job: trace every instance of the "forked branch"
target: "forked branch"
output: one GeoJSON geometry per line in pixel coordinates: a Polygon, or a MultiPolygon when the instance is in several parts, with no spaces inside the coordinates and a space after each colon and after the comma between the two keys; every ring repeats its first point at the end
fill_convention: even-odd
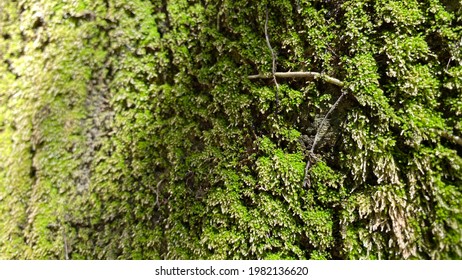
{"type": "MultiPolygon", "coordinates": [[[[277,65],[276,64],[277,57],[271,45],[268,33],[268,7],[266,7],[266,13],[264,30],[266,42],[269,49],[271,53],[272,59],[272,74],[265,74],[251,75],[247,77],[250,79],[272,79],[276,86],[276,112],[278,105],[278,96],[279,86],[276,78],[302,78],[315,79],[320,78],[325,81],[332,84],[342,87],[345,86],[343,82],[335,78],[316,72],[276,72],[277,65]]],[[[322,120],[317,130],[313,144],[309,152],[310,159],[308,159],[305,170],[304,186],[309,185],[308,171],[309,171],[311,164],[311,158],[314,158],[314,152],[317,142],[323,137],[319,134],[325,124],[329,116],[339,103],[346,93],[344,92],[337,100],[326,114],[322,120]]]]}

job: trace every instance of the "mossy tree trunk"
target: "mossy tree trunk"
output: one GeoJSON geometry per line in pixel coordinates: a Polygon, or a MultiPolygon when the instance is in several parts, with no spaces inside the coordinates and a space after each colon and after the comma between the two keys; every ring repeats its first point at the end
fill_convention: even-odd
{"type": "Polygon", "coordinates": [[[0,1],[0,259],[194,259],[361,259],[462,259],[462,51],[462,3],[458,1],[405,1],[383,0],[372,1],[286,0],[270,1],[210,0],[86,0],[64,1],[42,0],[0,1]],[[313,72],[309,75],[280,74],[280,72],[313,72]]]}

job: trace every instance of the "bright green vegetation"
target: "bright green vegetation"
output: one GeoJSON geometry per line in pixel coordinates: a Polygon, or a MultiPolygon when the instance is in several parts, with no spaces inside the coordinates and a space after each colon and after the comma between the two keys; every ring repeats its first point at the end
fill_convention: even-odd
{"type": "Polygon", "coordinates": [[[462,139],[462,73],[462,1],[423,1],[365,0],[351,1],[311,0],[244,1],[240,0],[55,0],[1,0],[0,5],[0,259],[355,259],[462,259],[462,139]],[[266,8],[268,12],[268,35],[277,58],[277,72],[316,71],[345,82],[342,88],[321,79],[278,79],[279,90],[270,79],[248,79],[249,75],[272,73],[272,58],[264,34],[266,8]],[[340,94],[346,94],[321,128],[317,128],[340,94]],[[311,156],[309,151],[317,133],[322,137],[311,156]],[[306,184],[304,184],[306,161],[311,160],[306,184]]]}

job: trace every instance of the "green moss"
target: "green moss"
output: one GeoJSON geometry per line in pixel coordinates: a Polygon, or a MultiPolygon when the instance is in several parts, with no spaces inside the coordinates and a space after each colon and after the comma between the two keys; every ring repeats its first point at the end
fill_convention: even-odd
{"type": "Polygon", "coordinates": [[[461,149],[456,138],[462,136],[461,69],[460,33],[462,17],[460,5],[446,1],[263,1],[249,5],[248,1],[143,1],[139,0],[75,1],[71,4],[44,0],[20,2],[2,1],[0,8],[0,61],[0,259],[196,259],[456,259],[461,258],[461,149]],[[343,89],[322,80],[278,79],[278,87],[270,80],[249,80],[247,75],[272,72],[272,58],[263,32],[268,11],[268,37],[277,57],[277,71],[316,71],[344,81],[343,89]],[[345,97],[319,128],[327,112],[342,93],[345,97]],[[311,155],[315,134],[321,137],[311,155]]]}

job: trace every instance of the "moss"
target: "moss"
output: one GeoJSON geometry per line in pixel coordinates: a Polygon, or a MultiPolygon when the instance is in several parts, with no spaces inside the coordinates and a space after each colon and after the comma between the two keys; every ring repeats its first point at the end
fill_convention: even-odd
{"type": "Polygon", "coordinates": [[[0,54],[0,256],[4,259],[333,259],[459,259],[461,254],[461,149],[457,141],[462,132],[460,25],[462,20],[460,5],[443,1],[264,1],[250,5],[245,1],[190,1],[142,0],[75,1],[71,4],[44,1],[0,2],[0,54]],[[343,89],[320,80],[280,79],[276,87],[271,81],[247,79],[248,75],[271,73],[272,59],[263,31],[268,11],[268,37],[277,57],[277,71],[317,71],[344,81],[343,89]],[[339,96],[346,96],[324,123],[322,120],[339,96]],[[315,135],[322,137],[310,155],[315,135]],[[313,161],[305,178],[305,168],[308,160],[313,161]]]}

